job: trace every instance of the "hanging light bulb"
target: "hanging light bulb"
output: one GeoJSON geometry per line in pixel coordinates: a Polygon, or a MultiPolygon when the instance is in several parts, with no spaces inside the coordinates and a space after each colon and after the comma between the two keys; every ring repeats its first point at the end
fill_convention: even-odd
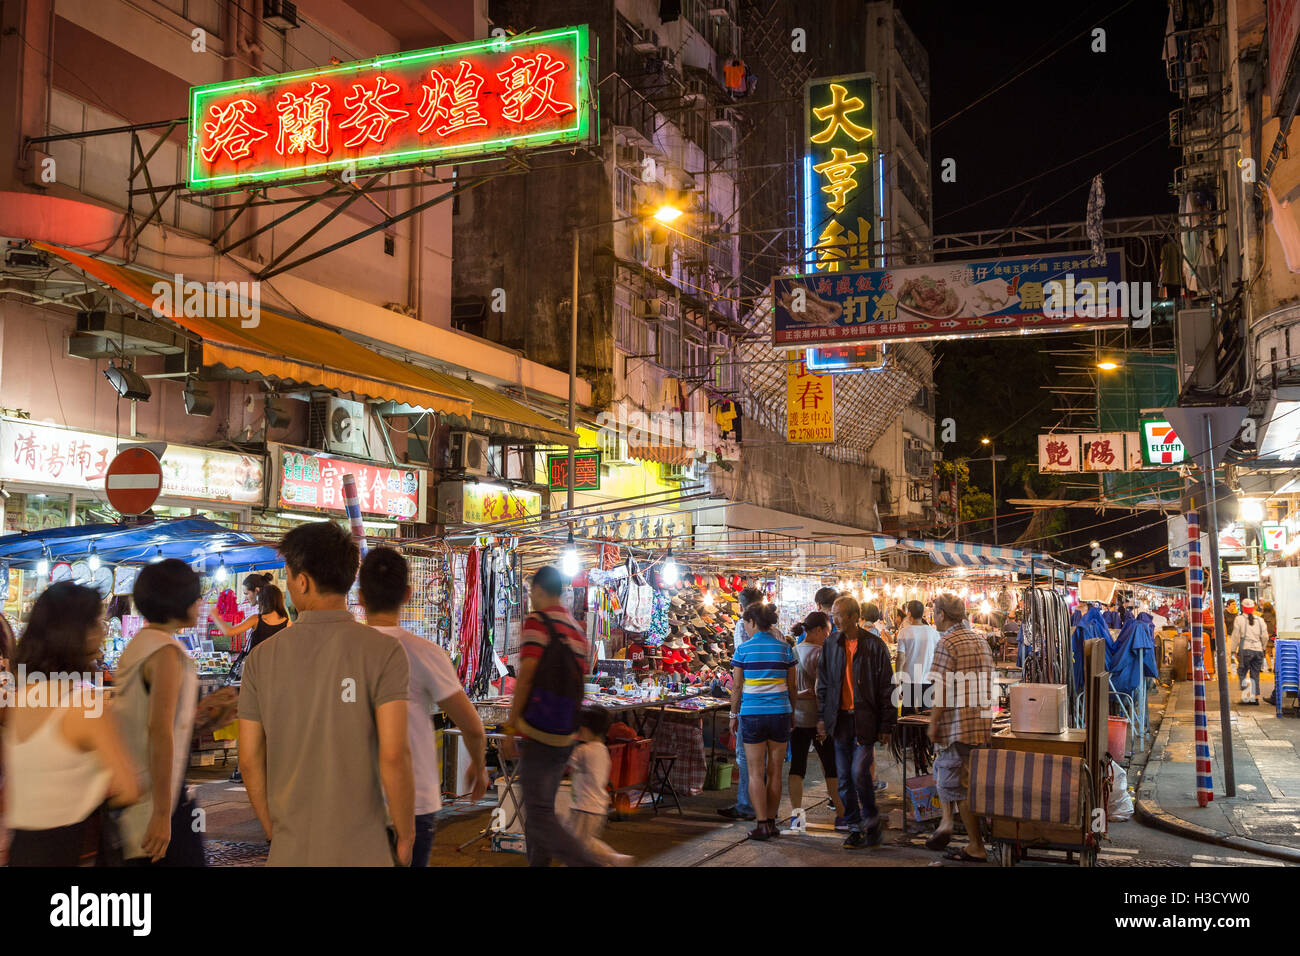
{"type": "Polygon", "coordinates": [[[87,564],[91,571],[98,571],[101,566],[101,560],[94,545],[92,544],[87,564]]]}
{"type": "Polygon", "coordinates": [[[155,563],[159,562],[163,560],[163,556],[160,545],[156,547],[155,555],[150,558],[150,563],[155,563]]]}
{"type": "Polygon", "coordinates": [[[671,547],[670,547],[665,560],[661,576],[665,584],[670,587],[676,586],[680,578],[680,568],[674,560],[671,547]]]}
{"type": "Polygon", "coordinates": [[[712,588],[707,588],[704,593],[703,600],[704,605],[712,608],[714,605],[714,600],[712,588]]]}
{"type": "Polygon", "coordinates": [[[42,558],[37,562],[36,569],[36,573],[41,576],[46,577],[50,574],[50,564],[48,552],[43,549],[42,558]]]}
{"type": "Polygon", "coordinates": [[[573,531],[569,530],[566,546],[561,559],[561,570],[564,575],[570,578],[574,577],[580,570],[580,560],[574,537],[573,531]]]}
{"type": "Polygon", "coordinates": [[[219,582],[225,582],[228,576],[228,570],[224,562],[224,558],[222,558],[214,574],[215,580],[219,582]]]}
{"type": "Polygon", "coordinates": [[[989,601],[982,599],[979,605],[979,609],[982,614],[987,615],[991,612],[991,606],[989,601]]]}

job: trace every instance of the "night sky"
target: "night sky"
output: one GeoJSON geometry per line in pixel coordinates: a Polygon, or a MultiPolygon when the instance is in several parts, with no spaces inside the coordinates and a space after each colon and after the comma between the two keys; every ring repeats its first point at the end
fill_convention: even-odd
{"type": "MultiPolygon", "coordinates": [[[[1169,91],[1161,57],[1167,9],[1161,0],[1107,0],[1069,4],[897,0],[900,11],[930,55],[934,230],[936,235],[1005,226],[1083,221],[1091,176],[1103,172],[1107,218],[1173,212],[1177,206],[1168,189],[1179,154],[1168,145],[1168,114],[1178,104],[1169,91]],[[941,183],[938,174],[944,157],[957,159],[957,182],[941,183]],[[1106,53],[1092,52],[1092,28],[1105,29],[1106,53]],[[1044,60],[987,98],[978,99],[1046,56],[1044,60]]],[[[999,464],[999,499],[1027,497],[1022,483],[1027,473],[1041,493],[1048,484],[1036,476],[1036,435],[1058,423],[1048,387],[1055,377],[1053,360],[1040,350],[1067,344],[1064,335],[940,344],[936,347],[936,417],[957,420],[957,442],[943,447],[946,458],[987,454],[978,438],[990,434],[1010,460],[999,464]]],[[[1071,529],[1056,541],[1068,561],[1085,562],[1087,549],[1076,549],[1094,536],[1132,556],[1163,544],[1163,527],[1137,532],[1157,516],[1147,511],[1124,519],[1121,512],[1068,511],[1071,529]]],[[[1028,521],[1028,516],[1002,521],[1002,543],[1014,540],[1028,521]]],[[[972,464],[972,481],[986,491],[991,483],[988,463],[972,464]]],[[[987,524],[963,527],[963,536],[991,541],[987,524]]],[[[1037,542],[1034,547],[1054,551],[1053,543],[1037,542]]],[[[1005,516],[1014,508],[1002,503],[998,512],[1005,516]]]]}

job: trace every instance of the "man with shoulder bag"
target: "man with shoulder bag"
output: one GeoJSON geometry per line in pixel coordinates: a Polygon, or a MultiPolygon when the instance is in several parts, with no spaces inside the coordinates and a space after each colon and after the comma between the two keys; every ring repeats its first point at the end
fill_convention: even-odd
{"type": "Polygon", "coordinates": [[[583,696],[583,678],[588,650],[585,636],[559,600],[564,587],[560,573],[552,566],[544,566],[533,576],[529,604],[534,608],[522,626],[516,687],[501,753],[508,759],[520,759],[519,776],[525,813],[524,830],[529,866],[548,867],[554,856],[567,866],[596,866],[601,864],[555,815],[555,798],[574,743],[583,696]],[[514,737],[524,738],[517,752],[514,737]]]}

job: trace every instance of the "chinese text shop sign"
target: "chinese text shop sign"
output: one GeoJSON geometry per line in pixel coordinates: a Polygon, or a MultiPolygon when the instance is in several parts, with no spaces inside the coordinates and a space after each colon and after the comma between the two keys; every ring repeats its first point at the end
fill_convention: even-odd
{"type": "Polygon", "coordinates": [[[541,509],[541,497],[539,493],[520,489],[512,489],[490,484],[467,484],[463,488],[463,522],[469,524],[485,524],[511,520],[522,520],[539,516],[541,509]]]}
{"type": "MultiPolygon", "coordinates": [[[[588,451],[574,453],[575,491],[594,491],[600,489],[600,451],[588,451]]],[[[567,455],[548,455],[547,460],[548,488],[553,491],[569,489],[568,468],[569,461],[567,455]]]]}
{"type": "Polygon", "coordinates": [[[829,443],[835,440],[834,407],[834,375],[810,373],[797,353],[787,352],[787,441],[801,443],[829,443]]]}
{"type": "Polygon", "coordinates": [[[423,473],[419,470],[358,463],[332,458],[309,451],[279,448],[280,479],[279,502],[282,507],[301,510],[308,509],[345,513],[342,486],[343,475],[350,474],[354,476],[362,512],[395,520],[419,519],[423,488],[423,473]]]}
{"type": "Polygon", "coordinates": [[[585,25],[515,37],[471,42],[287,74],[244,79],[191,88],[189,102],[188,186],[193,190],[217,189],[275,180],[322,178],[334,172],[404,167],[499,153],[509,148],[533,148],[587,142],[594,131],[588,76],[589,38],[585,25]]]}
{"type": "Polygon", "coordinates": [[[857,74],[837,77],[812,79],[805,88],[805,114],[804,207],[806,227],[805,245],[811,252],[810,268],[830,272],[866,268],[874,264],[870,249],[877,229],[878,154],[875,139],[875,80],[870,74],[857,74]]]}
{"type": "MultiPolygon", "coordinates": [[[[0,479],[11,481],[89,491],[102,497],[107,467],[118,451],[119,442],[112,436],[69,430],[35,422],[7,419],[0,422],[0,479]]],[[[168,444],[162,458],[162,497],[261,505],[265,499],[265,469],[263,456],[168,444]]]]}
{"type": "Polygon", "coordinates": [[[773,344],[781,346],[855,342],[908,341],[945,338],[1068,331],[1123,326],[1139,304],[1142,287],[1135,292],[1121,281],[1121,255],[1110,251],[1104,264],[1082,254],[925,264],[894,268],[777,277],[773,279],[774,318],[773,344]]]}

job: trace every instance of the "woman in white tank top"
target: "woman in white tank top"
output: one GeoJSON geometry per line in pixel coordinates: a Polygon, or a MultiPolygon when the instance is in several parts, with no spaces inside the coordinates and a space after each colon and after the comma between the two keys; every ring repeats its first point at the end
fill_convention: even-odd
{"type": "Polygon", "coordinates": [[[120,806],[135,802],[140,793],[132,766],[112,718],[105,711],[102,687],[95,687],[92,661],[99,654],[105,633],[101,599],[95,590],[64,581],[48,588],[35,602],[27,629],[15,652],[4,708],[0,708],[6,781],[5,824],[14,831],[9,854],[10,866],[74,866],[80,863],[89,827],[105,803],[120,806]]]}

